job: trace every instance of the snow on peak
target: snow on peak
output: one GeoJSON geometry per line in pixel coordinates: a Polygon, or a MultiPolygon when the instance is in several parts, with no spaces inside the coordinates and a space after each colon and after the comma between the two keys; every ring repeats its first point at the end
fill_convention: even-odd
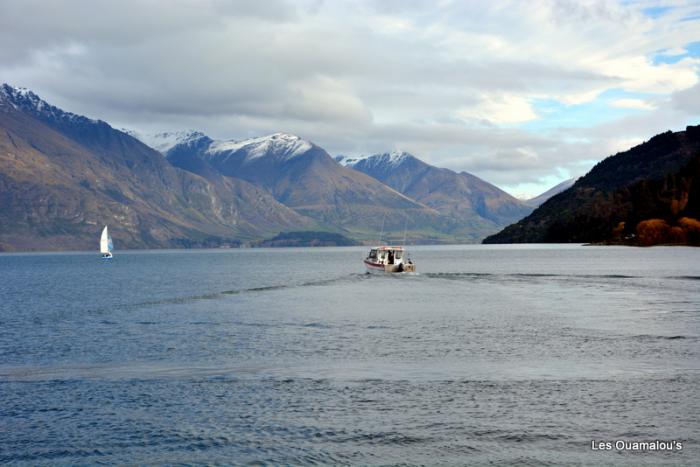
{"type": "Polygon", "coordinates": [[[344,166],[348,167],[352,167],[360,158],[356,157],[350,157],[343,155],[338,155],[334,157],[335,161],[344,166]]]}
{"type": "Polygon", "coordinates": [[[194,130],[189,130],[169,132],[149,133],[144,133],[133,130],[122,130],[131,136],[139,140],[148,146],[164,154],[177,145],[183,144],[187,144],[207,137],[204,133],[194,130]]]}
{"type": "Polygon", "coordinates": [[[18,110],[26,111],[42,118],[57,121],[64,121],[82,123],[91,123],[95,124],[101,122],[79,115],[65,111],[48,103],[40,98],[37,94],[26,88],[11,86],[3,83],[0,87],[0,105],[8,105],[18,110]]]}
{"type": "Polygon", "coordinates": [[[353,157],[338,156],[336,159],[340,164],[349,167],[353,167],[360,163],[366,167],[377,167],[379,166],[396,167],[409,158],[414,156],[404,151],[394,150],[393,151],[386,153],[353,157]]]}
{"type": "Polygon", "coordinates": [[[405,151],[394,150],[389,153],[382,154],[382,155],[378,156],[384,160],[385,160],[394,165],[398,165],[411,155],[405,151]]]}
{"type": "Polygon", "coordinates": [[[313,144],[295,135],[284,133],[276,133],[271,135],[239,141],[216,141],[211,144],[208,150],[208,154],[213,154],[225,152],[230,153],[241,151],[246,152],[246,159],[250,160],[262,157],[270,154],[280,157],[284,160],[288,160],[303,154],[312,148],[313,144]]]}
{"type": "Polygon", "coordinates": [[[15,108],[23,107],[28,105],[32,107],[43,107],[45,104],[39,97],[27,88],[17,87],[11,86],[7,84],[2,84],[0,87],[0,101],[8,103],[15,108]]]}

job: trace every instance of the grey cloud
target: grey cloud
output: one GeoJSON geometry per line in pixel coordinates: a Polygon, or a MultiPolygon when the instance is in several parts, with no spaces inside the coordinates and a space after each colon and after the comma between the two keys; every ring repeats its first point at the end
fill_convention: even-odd
{"type": "MultiPolygon", "coordinates": [[[[137,6],[117,8],[110,4],[108,10],[88,20],[95,7],[87,8],[69,21],[64,11],[52,23],[63,27],[45,25],[49,56],[58,63],[59,71],[71,78],[63,80],[38,72],[28,80],[70,99],[89,98],[108,109],[139,110],[146,105],[153,113],[214,114],[236,113],[266,115],[298,111],[301,119],[308,118],[303,112],[321,99],[313,99],[319,75],[354,82],[345,93],[367,102],[364,106],[382,106],[397,89],[412,93],[423,103],[417,110],[434,116],[445,102],[428,102],[433,95],[443,93],[446,100],[468,105],[474,102],[474,94],[483,89],[520,90],[543,90],[558,86],[563,93],[605,78],[578,71],[558,69],[545,64],[514,62],[473,63],[467,60],[447,61],[428,58],[437,56],[436,46],[416,40],[411,42],[379,36],[362,25],[339,28],[341,21],[331,18],[325,26],[309,26],[304,23],[273,24],[239,15],[223,16],[217,8],[192,8],[192,4],[162,12],[147,2],[136,17],[151,20],[129,21],[124,15],[137,6]]],[[[36,60],[26,66],[30,70],[37,70],[42,65],[36,55],[28,54],[36,60]]],[[[41,34],[24,34],[23,41],[30,43],[41,34]]],[[[273,3],[263,2],[271,11],[286,11],[273,3]]],[[[22,37],[16,29],[4,32],[6,37],[22,37]]],[[[401,107],[407,107],[414,99],[409,97],[401,107]]]]}
{"type": "Polygon", "coordinates": [[[694,86],[686,90],[677,92],[673,94],[671,99],[673,107],[689,115],[696,117],[698,122],[700,122],[700,82],[694,86]]]}
{"type": "MultiPolygon", "coordinates": [[[[294,132],[327,148],[331,153],[360,154],[398,148],[409,150],[430,162],[476,173],[492,182],[513,184],[516,177],[529,182],[557,170],[580,170],[581,161],[605,157],[606,140],[653,130],[663,116],[669,124],[681,123],[698,110],[697,89],[673,97],[669,109],[599,127],[537,134],[482,122],[463,122],[458,117],[458,109],[477,106],[488,93],[514,93],[521,96],[574,94],[619,85],[618,78],[518,48],[518,40],[536,35],[538,25],[522,13],[533,6],[518,2],[489,6],[481,2],[453,2],[439,6],[429,2],[389,2],[251,1],[141,2],[4,0],[0,17],[0,78],[13,84],[33,88],[43,97],[67,109],[125,127],[155,131],[196,128],[219,138],[241,138],[279,131],[294,132]],[[479,44],[466,43],[455,52],[446,45],[455,32],[458,42],[463,32],[490,35],[504,42],[511,53],[480,53],[479,44]],[[406,20],[409,30],[391,29],[394,20],[406,20]],[[580,143],[562,144],[566,138],[576,138],[580,143]]],[[[555,25],[558,20],[596,34],[596,24],[621,21],[626,29],[638,21],[623,8],[599,1],[581,6],[574,2],[541,2],[542,15],[555,25]]]]}

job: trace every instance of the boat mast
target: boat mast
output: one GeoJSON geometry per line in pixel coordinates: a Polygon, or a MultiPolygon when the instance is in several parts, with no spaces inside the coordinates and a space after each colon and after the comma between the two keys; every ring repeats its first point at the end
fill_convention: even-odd
{"type": "Polygon", "coordinates": [[[403,241],[402,245],[404,245],[404,247],[406,243],[407,225],[407,216],[405,217],[404,230],[403,241]]]}
{"type": "Polygon", "coordinates": [[[386,212],[385,210],[383,217],[382,223],[381,230],[379,238],[378,245],[381,245],[382,240],[385,221],[386,216],[386,212]]]}

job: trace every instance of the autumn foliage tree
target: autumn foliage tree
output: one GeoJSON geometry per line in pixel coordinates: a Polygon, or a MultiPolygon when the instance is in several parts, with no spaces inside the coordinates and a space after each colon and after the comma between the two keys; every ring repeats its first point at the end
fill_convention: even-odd
{"type": "Polygon", "coordinates": [[[648,246],[665,243],[669,235],[670,227],[663,219],[649,219],[641,222],[637,225],[636,230],[637,238],[640,245],[644,246],[648,246]]]}
{"type": "Polygon", "coordinates": [[[680,227],[684,230],[686,236],[686,240],[688,244],[695,245],[700,245],[700,222],[696,219],[688,217],[682,217],[678,223],[680,227]]]}
{"type": "Polygon", "coordinates": [[[636,226],[636,234],[639,245],[645,246],[649,246],[661,244],[683,244],[700,245],[700,222],[696,219],[688,217],[683,217],[678,220],[678,225],[671,226],[664,219],[648,219],[641,222],[636,226]]]}

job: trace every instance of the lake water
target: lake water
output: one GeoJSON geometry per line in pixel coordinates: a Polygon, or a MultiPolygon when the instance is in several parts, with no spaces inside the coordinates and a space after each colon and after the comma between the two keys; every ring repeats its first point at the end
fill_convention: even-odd
{"type": "Polygon", "coordinates": [[[343,248],[117,252],[113,261],[102,261],[96,253],[0,254],[0,464],[378,464],[477,465],[482,464],[699,465],[700,459],[700,249],[563,246],[478,246],[415,247],[411,253],[419,269],[416,275],[368,276],[361,265],[364,248],[343,248]],[[647,452],[591,449],[591,441],[618,441],[682,441],[683,450],[647,452]]]}

